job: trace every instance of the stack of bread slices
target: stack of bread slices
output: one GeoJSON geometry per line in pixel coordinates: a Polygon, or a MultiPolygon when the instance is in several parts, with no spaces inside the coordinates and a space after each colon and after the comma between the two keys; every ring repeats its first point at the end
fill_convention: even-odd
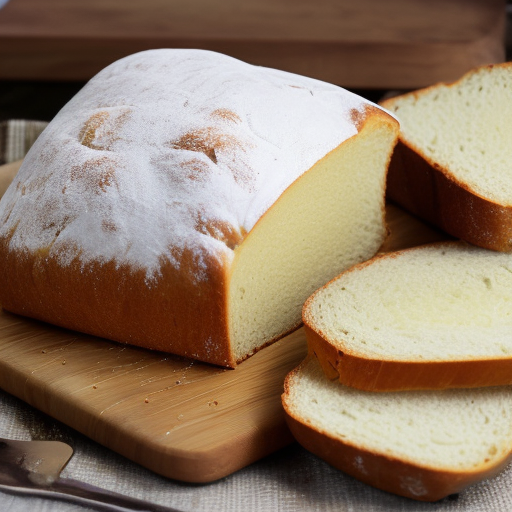
{"type": "Polygon", "coordinates": [[[346,271],[313,294],[304,305],[303,317],[308,343],[308,358],[286,378],[283,403],[291,431],[302,445],[337,468],[380,489],[418,500],[435,501],[459,492],[468,485],[498,473],[509,463],[512,452],[512,254],[512,177],[512,63],[478,68],[453,84],[442,84],[387,100],[382,105],[398,116],[402,132],[391,162],[388,180],[388,197],[407,210],[459,239],[379,255],[346,271]]]}

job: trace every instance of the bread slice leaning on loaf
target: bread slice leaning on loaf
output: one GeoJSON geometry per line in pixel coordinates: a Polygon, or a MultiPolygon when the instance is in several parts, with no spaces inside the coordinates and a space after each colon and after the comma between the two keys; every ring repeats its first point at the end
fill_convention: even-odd
{"type": "Polygon", "coordinates": [[[317,288],[346,268],[375,254],[385,238],[384,201],[387,166],[398,135],[398,122],[378,107],[339,87],[285,72],[253,66],[221,54],[198,50],[163,49],[143,52],[121,59],[100,72],[62,109],[32,147],[17,176],[0,203],[0,304],[7,310],[94,335],[230,367],[300,325],[302,303],[317,288]]]}
{"type": "Polygon", "coordinates": [[[469,485],[497,474],[510,460],[512,449],[512,388],[508,386],[437,391],[409,391],[389,393],[375,393],[357,390],[327,379],[315,357],[310,357],[287,376],[282,399],[288,424],[294,436],[301,445],[333,466],[366,483],[385,491],[421,501],[435,501],[459,492],[469,485]]]}
{"type": "Polygon", "coordinates": [[[483,249],[461,242],[446,242],[433,244],[378,256],[345,272],[314,293],[305,303],[303,315],[309,351],[315,353],[328,377],[362,390],[381,391],[475,387],[512,384],[512,255],[483,249]]]}
{"type": "Polygon", "coordinates": [[[383,101],[382,105],[396,115],[401,125],[401,135],[389,169],[387,195],[394,202],[452,235],[479,246],[498,251],[512,251],[512,245],[512,116],[512,62],[486,66],[473,70],[453,84],[439,84],[383,101]]]}

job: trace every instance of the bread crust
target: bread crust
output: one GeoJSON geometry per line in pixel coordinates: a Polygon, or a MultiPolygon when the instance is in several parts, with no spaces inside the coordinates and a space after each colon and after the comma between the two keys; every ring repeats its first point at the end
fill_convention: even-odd
{"type": "MultiPolygon", "coordinates": [[[[9,238],[0,239],[0,283],[0,300],[3,308],[9,311],[71,329],[121,342],[172,353],[224,366],[235,366],[236,362],[231,352],[227,331],[226,280],[226,266],[209,259],[209,279],[198,282],[191,277],[194,273],[181,272],[167,261],[162,262],[159,277],[148,282],[145,272],[126,265],[96,262],[85,264],[76,257],[70,265],[62,266],[56,257],[52,257],[45,251],[21,253],[9,250],[9,238]]],[[[181,270],[194,265],[192,255],[184,254],[181,261],[181,270]]]]}
{"type": "MultiPolygon", "coordinates": [[[[438,361],[434,360],[410,361],[399,361],[376,359],[364,356],[344,345],[343,340],[337,340],[336,344],[329,342],[329,336],[313,324],[308,314],[308,305],[314,298],[314,293],[306,302],[303,309],[303,319],[309,354],[313,354],[317,357],[324,372],[329,380],[336,380],[345,385],[362,390],[379,392],[391,391],[447,389],[452,388],[472,388],[512,384],[512,358],[508,356],[470,360],[438,361]],[[335,348],[341,344],[342,348],[335,348]]],[[[371,264],[377,259],[394,258],[405,252],[418,250],[416,247],[391,253],[379,255],[368,261],[350,268],[347,272],[356,272],[371,264]]],[[[464,242],[453,241],[426,244],[433,247],[451,247],[464,246],[464,242]]],[[[328,282],[322,289],[328,287],[328,282]]]]}
{"type": "Polygon", "coordinates": [[[327,378],[331,380],[336,380],[345,385],[362,390],[380,392],[414,390],[428,390],[458,388],[474,388],[512,384],[512,358],[502,358],[461,361],[420,361],[416,362],[398,361],[389,361],[365,358],[346,350],[339,350],[334,347],[321,335],[306,325],[305,330],[308,343],[308,351],[317,357],[327,378]]]}
{"type": "Polygon", "coordinates": [[[334,467],[355,478],[378,489],[416,500],[433,502],[459,492],[474,483],[494,476],[507,466],[512,457],[511,453],[506,454],[499,460],[493,463],[486,462],[470,471],[438,469],[434,467],[422,466],[414,462],[379,453],[334,436],[327,432],[317,430],[296,415],[286,403],[286,399],[290,392],[290,378],[309,360],[307,359],[291,372],[285,381],[283,400],[287,423],[295,439],[306,449],[334,467]]]}
{"type": "Polygon", "coordinates": [[[449,171],[422,154],[420,149],[400,138],[390,162],[387,180],[387,198],[414,214],[451,235],[481,247],[497,251],[506,252],[512,251],[512,206],[502,205],[485,198],[475,192],[466,184],[454,178],[449,171]]]}
{"type": "MultiPolygon", "coordinates": [[[[414,214],[451,235],[481,247],[502,252],[512,252],[512,205],[500,204],[477,193],[467,184],[455,178],[449,170],[425,155],[420,148],[409,142],[402,134],[392,157],[388,173],[387,186],[387,198],[414,214]]],[[[488,72],[495,68],[512,68],[511,62],[481,66],[468,72],[455,82],[447,83],[440,83],[409,93],[415,97],[420,97],[433,91],[440,86],[455,87],[469,76],[482,72],[488,72]]],[[[397,97],[382,101],[380,105],[392,111],[397,97]]]]}

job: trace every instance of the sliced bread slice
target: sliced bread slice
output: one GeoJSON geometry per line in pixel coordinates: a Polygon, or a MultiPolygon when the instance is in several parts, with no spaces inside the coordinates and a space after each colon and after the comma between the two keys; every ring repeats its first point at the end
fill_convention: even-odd
{"type": "Polygon", "coordinates": [[[345,272],[314,293],[306,302],[302,310],[309,350],[317,355],[328,377],[359,389],[374,391],[476,387],[512,384],[512,255],[483,249],[459,241],[432,244],[378,256],[345,272]]]}
{"type": "Polygon", "coordinates": [[[470,72],[453,84],[440,84],[382,101],[382,105],[398,117],[401,127],[400,141],[396,148],[388,174],[387,193],[389,198],[408,210],[454,236],[486,248],[503,251],[512,250],[512,126],[512,62],[481,67],[470,72]]]}
{"type": "Polygon", "coordinates": [[[421,501],[435,501],[460,491],[469,485],[498,473],[509,461],[512,449],[512,388],[507,386],[489,388],[434,391],[410,391],[391,393],[374,393],[357,390],[326,379],[316,358],[310,357],[287,376],[282,400],[290,430],[301,445],[333,466],[366,483],[386,491],[421,501]]]}

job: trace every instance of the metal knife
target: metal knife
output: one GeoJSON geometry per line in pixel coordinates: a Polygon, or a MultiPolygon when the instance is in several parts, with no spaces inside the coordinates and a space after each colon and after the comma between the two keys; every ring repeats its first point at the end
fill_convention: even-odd
{"type": "Polygon", "coordinates": [[[73,502],[100,510],[111,511],[181,512],[176,509],[154,504],[109,491],[70,479],[60,478],[60,473],[73,454],[73,449],[68,444],[58,441],[24,441],[4,439],[0,438],[0,489],[6,492],[51,498],[73,502]]]}

